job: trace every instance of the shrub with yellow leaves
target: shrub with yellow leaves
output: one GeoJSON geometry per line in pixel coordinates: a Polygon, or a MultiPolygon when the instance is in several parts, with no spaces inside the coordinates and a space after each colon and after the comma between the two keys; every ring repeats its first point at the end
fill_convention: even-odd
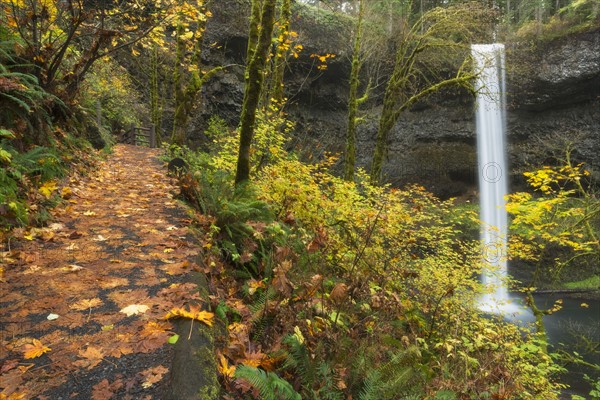
{"type": "Polygon", "coordinates": [[[540,274],[558,280],[564,268],[572,264],[576,267],[585,266],[586,261],[597,266],[600,259],[600,201],[593,189],[593,185],[586,181],[590,175],[583,164],[574,165],[571,161],[570,150],[567,150],[564,165],[555,167],[545,166],[538,170],[524,173],[528,183],[539,195],[523,192],[514,193],[508,196],[507,210],[512,217],[509,255],[515,258],[535,263],[542,259],[547,266],[539,265],[547,270],[548,263],[553,274],[540,274]]]}

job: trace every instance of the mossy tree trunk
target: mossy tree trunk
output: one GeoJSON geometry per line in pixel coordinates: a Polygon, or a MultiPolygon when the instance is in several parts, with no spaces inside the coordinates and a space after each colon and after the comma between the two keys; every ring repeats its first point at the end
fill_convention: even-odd
{"type": "Polygon", "coordinates": [[[379,122],[375,149],[371,165],[370,178],[372,183],[380,183],[382,176],[382,168],[387,149],[389,133],[404,112],[419,101],[436,92],[453,87],[462,87],[474,94],[473,81],[477,73],[470,68],[470,42],[487,32],[482,29],[486,24],[481,22],[489,19],[489,10],[475,4],[464,4],[443,9],[434,9],[424,15],[402,34],[403,39],[396,52],[394,68],[386,87],[382,111],[379,122]],[[427,65],[427,63],[447,64],[458,64],[460,59],[463,60],[450,77],[438,75],[432,72],[441,68],[427,65]],[[421,72],[427,70],[427,77],[421,72]],[[451,38],[460,38],[455,41],[451,38]]]}
{"type": "MultiPolygon", "coordinates": [[[[246,64],[249,65],[252,59],[258,43],[260,26],[261,20],[261,1],[252,0],[251,7],[251,11],[248,40],[246,64]]],[[[246,84],[248,81],[248,74],[246,74],[246,84]]]]}
{"type": "Polygon", "coordinates": [[[185,42],[183,38],[185,31],[183,24],[178,24],[176,27],[176,58],[173,76],[175,103],[175,113],[173,123],[173,130],[171,140],[172,143],[183,145],[185,141],[184,116],[182,107],[185,102],[185,96],[183,79],[184,75],[184,67],[186,48],[185,42]]]}
{"type": "Polygon", "coordinates": [[[274,67],[271,83],[271,92],[268,101],[273,101],[277,106],[282,106],[285,97],[284,90],[284,77],[286,64],[289,48],[288,44],[290,37],[291,4],[291,0],[281,0],[279,24],[278,26],[277,45],[277,52],[274,61],[274,67]]]}
{"type": "MultiPolygon", "coordinates": [[[[190,117],[194,108],[197,106],[196,101],[199,94],[205,82],[214,75],[228,66],[221,66],[213,68],[207,72],[203,71],[201,59],[202,52],[203,34],[206,28],[207,18],[203,18],[197,21],[197,25],[193,39],[194,39],[191,59],[190,78],[185,86],[183,79],[185,72],[183,67],[185,64],[186,44],[184,39],[185,29],[181,24],[177,26],[176,34],[177,38],[176,57],[176,63],[174,76],[175,96],[175,112],[173,124],[173,131],[171,142],[176,144],[183,145],[187,142],[186,132],[190,117]]],[[[209,15],[206,9],[202,8],[202,15],[209,15]]]]}
{"type": "Polygon", "coordinates": [[[344,178],[349,181],[353,180],[354,176],[356,153],[356,132],[358,109],[360,102],[366,100],[366,98],[358,99],[358,89],[360,82],[359,78],[362,62],[360,52],[364,12],[363,0],[359,0],[359,8],[356,32],[354,43],[350,82],[348,109],[348,125],[346,139],[346,145],[344,163],[344,178]]]}
{"type": "Polygon", "coordinates": [[[158,52],[159,54],[158,46],[155,45],[152,50],[151,56],[150,87],[151,111],[151,118],[156,130],[156,142],[159,147],[162,140],[162,103],[160,94],[159,77],[158,64],[159,66],[158,57],[158,52]]]}
{"type": "Polygon", "coordinates": [[[258,39],[255,49],[248,48],[249,55],[248,55],[246,71],[246,85],[241,115],[240,140],[235,181],[237,185],[243,182],[249,180],[250,164],[250,149],[253,136],[256,119],[256,114],[260,98],[264,77],[263,72],[269,52],[272,38],[275,16],[276,0],[264,0],[262,6],[260,13],[260,21],[255,20],[257,16],[254,11],[259,0],[253,0],[253,12],[250,24],[251,33],[254,27],[260,27],[258,30],[258,39]]]}

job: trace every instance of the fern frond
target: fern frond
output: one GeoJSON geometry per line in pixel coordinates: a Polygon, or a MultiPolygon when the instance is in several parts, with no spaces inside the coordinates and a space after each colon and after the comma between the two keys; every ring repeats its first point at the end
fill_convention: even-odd
{"type": "Polygon", "coordinates": [[[285,337],[282,342],[289,347],[289,350],[284,364],[284,368],[291,368],[296,370],[300,375],[304,384],[308,386],[315,382],[316,374],[314,363],[312,361],[308,350],[304,344],[300,342],[295,335],[290,335],[285,337]]]}
{"type": "Polygon", "coordinates": [[[363,389],[360,394],[359,400],[390,400],[400,398],[407,398],[416,394],[420,385],[415,384],[421,377],[420,373],[414,367],[415,363],[420,356],[419,348],[415,346],[412,346],[407,349],[394,354],[389,361],[380,367],[370,372],[365,380],[363,389]]]}
{"type": "Polygon", "coordinates": [[[291,384],[273,372],[269,372],[250,366],[243,365],[236,368],[235,375],[234,375],[236,379],[244,379],[257,389],[264,400],[301,400],[301,396],[293,388],[291,384]]]}

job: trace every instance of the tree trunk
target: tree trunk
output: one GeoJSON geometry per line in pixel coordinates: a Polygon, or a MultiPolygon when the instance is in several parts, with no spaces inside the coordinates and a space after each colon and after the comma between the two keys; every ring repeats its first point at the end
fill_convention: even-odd
{"type": "Polygon", "coordinates": [[[151,110],[151,118],[156,130],[156,140],[157,146],[160,146],[162,141],[162,128],[161,130],[162,122],[162,115],[161,102],[159,93],[158,58],[158,46],[155,45],[151,54],[151,77],[150,88],[151,110]]]}
{"type": "MultiPolygon", "coordinates": [[[[261,1],[252,0],[252,4],[250,22],[248,39],[247,54],[246,64],[249,65],[250,64],[257,46],[259,37],[259,32],[261,20],[261,1]]],[[[246,84],[248,79],[248,75],[246,73],[246,84]]]]}
{"type": "Polygon", "coordinates": [[[184,39],[182,37],[185,32],[184,28],[182,24],[178,24],[176,28],[176,59],[173,77],[174,84],[175,104],[175,113],[173,123],[173,130],[171,140],[172,143],[182,145],[185,143],[185,127],[183,126],[185,123],[184,118],[185,113],[184,109],[185,95],[183,84],[183,65],[185,56],[186,48],[184,39]]]}
{"type": "MultiPolygon", "coordinates": [[[[255,50],[248,49],[249,53],[253,57],[249,57],[246,72],[246,85],[241,115],[240,140],[235,181],[236,185],[249,180],[250,164],[250,148],[254,132],[254,127],[256,119],[256,113],[262,88],[263,80],[263,72],[269,52],[272,36],[274,23],[276,0],[264,0],[260,18],[260,22],[255,20],[256,16],[254,11],[250,25],[252,30],[253,26],[260,26],[259,34],[257,44],[255,50]]],[[[253,0],[253,11],[255,7],[259,0],[253,0]]]]}
{"type": "Polygon", "coordinates": [[[223,67],[217,67],[206,73],[202,72],[201,63],[203,32],[206,30],[207,18],[198,21],[194,38],[194,49],[191,58],[191,63],[195,68],[191,73],[190,81],[184,86],[183,81],[183,72],[181,66],[185,61],[185,56],[186,46],[184,41],[179,38],[184,32],[183,27],[178,26],[177,35],[177,57],[176,74],[179,69],[179,75],[175,75],[175,110],[172,142],[181,145],[185,144],[187,140],[186,135],[188,123],[192,112],[194,108],[198,93],[202,90],[203,83],[223,67]]]}
{"type": "Polygon", "coordinates": [[[364,10],[363,7],[363,0],[359,0],[359,9],[355,40],[354,44],[350,82],[348,113],[348,125],[346,141],[346,147],[344,163],[344,178],[349,181],[354,180],[354,174],[356,154],[356,128],[358,108],[359,102],[357,96],[359,81],[359,76],[362,63],[360,57],[360,45],[362,33],[362,24],[364,10]]]}
{"type": "Polygon", "coordinates": [[[279,30],[279,38],[277,52],[274,62],[274,70],[272,80],[272,93],[268,101],[273,101],[276,105],[281,106],[284,99],[284,78],[286,63],[286,59],[289,51],[285,45],[289,39],[290,35],[291,3],[291,0],[282,0],[280,15],[279,30]]]}

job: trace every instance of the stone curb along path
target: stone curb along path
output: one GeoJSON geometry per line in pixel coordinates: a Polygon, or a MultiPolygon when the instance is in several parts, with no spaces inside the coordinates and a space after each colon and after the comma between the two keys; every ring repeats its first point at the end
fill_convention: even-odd
{"type": "Polygon", "coordinates": [[[54,210],[54,221],[46,228],[14,231],[15,240],[0,246],[0,264],[5,271],[0,280],[0,399],[158,399],[186,400],[218,398],[218,384],[212,345],[213,329],[199,321],[184,319],[164,319],[172,309],[203,309],[204,301],[200,293],[207,293],[195,263],[199,250],[188,235],[189,220],[184,207],[172,198],[177,191],[158,160],[159,150],[118,144],[111,156],[86,178],[73,177],[61,191],[66,201],[54,210]]]}

